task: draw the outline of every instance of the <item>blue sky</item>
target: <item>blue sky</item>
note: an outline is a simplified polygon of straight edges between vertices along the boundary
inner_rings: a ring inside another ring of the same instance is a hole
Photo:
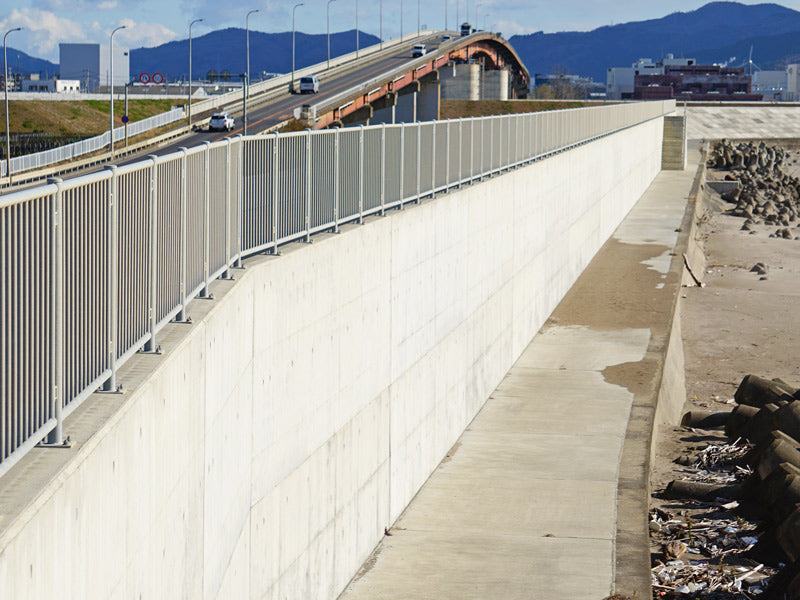
[[[254,8],[261,11],[250,16],[250,30],[274,32],[291,30],[292,5],[299,0],[131,0],[29,0],[23,6],[15,0],[0,0],[0,32],[19,26],[25,30],[9,35],[8,45],[35,56],[58,62],[58,42],[107,42],[110,31],[118,25],[127,25],[114,38],[115,43],[132,48],[149,47],[188,36],[188,21],[202,17],[205,21],[194,26],[193,35],[198,36],[211,30],[232,26],[244,27],[246,13]],[[693,10],[703,5],[704,1],[682,0],[659,4],[612,0],[563,0],[559,2],[530,0],[402,0],[405,33],[416,29],[419,5],[422,28],[443,28],[445,24],[445,2],[448,10],[448,26],[455,29],[457,15],[462,22],[468,13],[471,22],[482,28],[500,31],[506,36],[537,31],[589,30],[602,25],[661,17],[672,12]],[[331,6],[331,32],[355,28],[355,6],[358,1],[359,29],[378,35],[380,26],[378,17],[380,0],[335,0]],[[310,33],[325,33],[326,0],[305,0],[305,5],[297,9],[297,30]],[[383,0],[383,36],[388,39],[399,35],[401,0]],[[800,11],[800,0],[791,0],[780,4]],[[760,3],[744,0],[745,5]]]

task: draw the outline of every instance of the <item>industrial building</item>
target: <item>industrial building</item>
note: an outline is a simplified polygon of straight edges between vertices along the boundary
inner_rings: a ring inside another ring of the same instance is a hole
[[[635,74],[633,100],[657,100],[674,99],[692,101],[759,101],[763,98],[761,94],[752,93],[752,80],[743,67],[725,67],[718,65],[694,65],[664,66],[662,74]]]
[[[22,80],[22,92],[29,92],[60,93],[79,93],[81,89],[80,81],[76,79],[40,79],[38,75],[32,74],[29,79]]]
[[[618,100],[625,99],[630,99],[634,98],[635,77],[641,75],[663,75],[665,67],[688,66],[693,66],[696,62],[694,58],[675,58],[673,54],[667,54],[664,58],[657,62],[649,58],[640,58],[629,67],[612,67],[607,70],[606,95],[608,99]]]
[[[60,77],[66,79],[79,80],[84,91],[93,92],[102,87],[107,89],[111,82],[109,46],[93,43],[60,43],[59,48]],[[114,53],[114,86],[119,87],[123,86],[130,81],[130,73],[128,48],[115,44],[113,49]]]

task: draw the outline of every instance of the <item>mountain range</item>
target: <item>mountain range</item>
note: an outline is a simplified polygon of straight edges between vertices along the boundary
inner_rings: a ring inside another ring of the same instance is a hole
[[[775,4],[746,5],[735,2],[713,2],[691,12],[676,12],[662,18],[601,27],[587,32],[536,33],[512,36],[509,40],[532,74],[562,72],[580,74],[604,83],[607,67],[628,67],[640,57],[661,58],[666,54],[697,58],[699,63],[727,62],[732,56],[736,65],[747,60],[752,46],[754,62],[763,69],[780,68],[789,60],[800,55],[800,12]]]
[[[712,2],[694,11],[673,13],[662,18],[607,26],[584,32],[537,33],[512,36],[509,40],[531,73],[574,73],[604,82],[607,67],[628,66],[642,56],[657,59],[669,53],[679,56],[692,57],[705,64],[728,62],[732,65],[745,64],[752,50],[752,60],[761,69],[783,69],[788,62],[800,62],[800,12],[775,4],[746,5],[735,2]],[[211,32],[193,39],[193,74],[201,78],[211,70],[236,74],[245,71],[245,29],[230,28]],[[133,78],[142,72],[160,72],[172,79],[184,78],[188,70],[188,40],[179,40],[155,47],[133,49],[130,53],[130,72]],[[255,80],[260,72],[281,73],[291,71],[291,32],[269,33],[250,31],[251,75]],[[308,34],[297,32],[295,68],[325,61],[327,54],[326,34]],[[16,72],[17,63],[23,73],[37,72],[48,76],[58,71],[58,65],[9,48],[9,69]],[[355,30],[331,34],[331,57],[355,51]],[[360,31],[360,48],[379,42],[375,36]]]

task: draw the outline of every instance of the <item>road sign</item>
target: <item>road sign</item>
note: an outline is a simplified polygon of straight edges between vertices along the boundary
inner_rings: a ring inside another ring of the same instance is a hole
[[[139,79],[140,83],[145,84],[149,83],[150,81],[150,74],[144,72],[140,74]]]
[[[129,118],[128,115],[123,115],[121,119],[122,123],[126,124],[129,122]]]

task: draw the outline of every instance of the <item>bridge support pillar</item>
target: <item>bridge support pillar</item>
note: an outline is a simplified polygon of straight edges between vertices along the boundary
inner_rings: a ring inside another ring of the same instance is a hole
[[[434,71],[420,80],[420,92],[417,101],[417,121],[424,121],[439,120],[440,96],[440,92],[439,75],[438,71]]]
[[[415,81],[399,90],[397,94],[397,101],[394,110],[396,123],[411,123],[416,121],[417,109],[417,99],[420,87],[420,81]]]
[[[452,100],[470,100],[475,101],[480,100],[481,66],[476,63],[469,63],[457,64],[453,63],[439,70],[440,75],[441,95],[441,99]]]
[[[373,108],[371,105],[367,104],[356,111],[348,115],[341,120],[344,126],[370,125],[372,114],[373,116]]]
[[[481,88],[481,100],[509,100],[509,72],[504,69],[499,70],[484,70],[482,75]]]
[[[392,124],[396,123],[396,109],[398,102],[398,94],[395,92],[390,92],[372,103],[373,113],[370,121],[373,125],[383,123]]]

